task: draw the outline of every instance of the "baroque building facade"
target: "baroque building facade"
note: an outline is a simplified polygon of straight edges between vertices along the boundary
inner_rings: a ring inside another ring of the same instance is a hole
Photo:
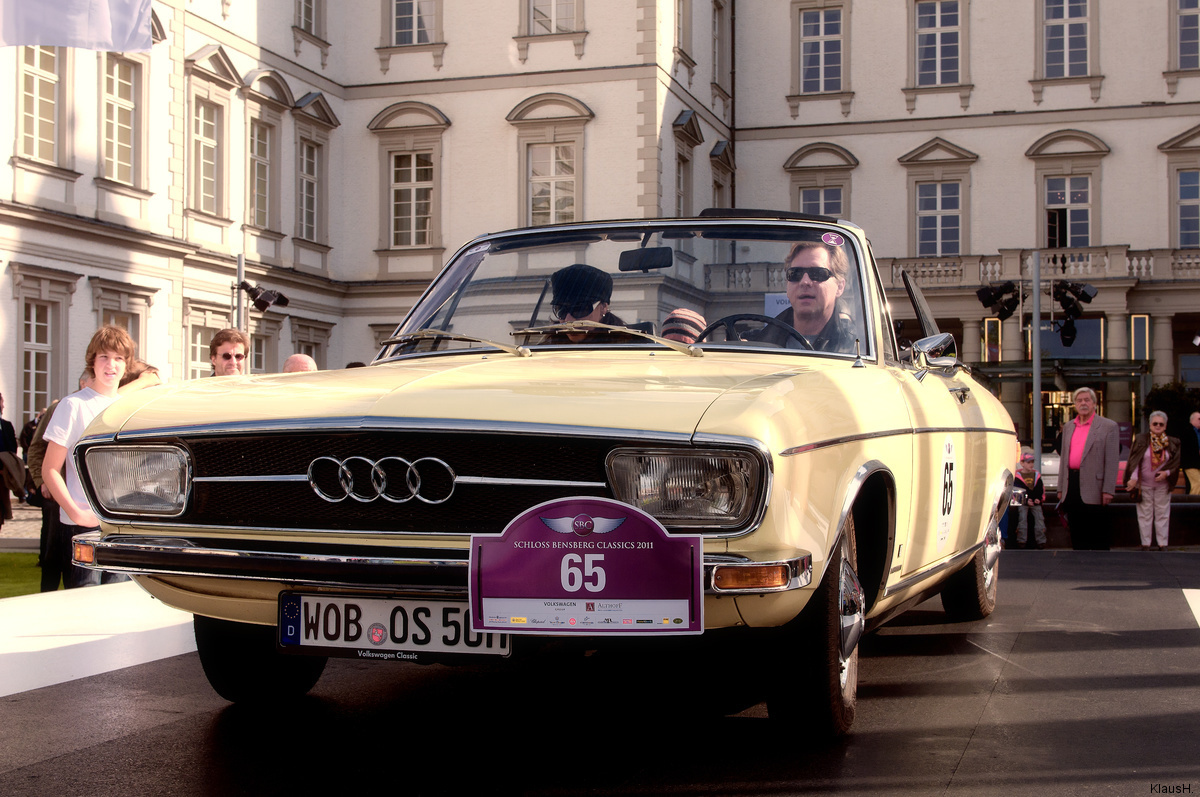
[[[1066,390],[1087,384],[1099,390],[1106,416],[1133,423],[1151,383],[1200,381],[1200,92],[1198,0],[1145,0],[1135,8],[1112,0],[345,0],[155,0],[151,51],[121,54],[46,47],[0,49],[0,193],[0,389],[20,420],[72,388],[92,329],[110,321],[130,328],[144,357],[174,380],[208,374],[207,340],[245,309],[254,372],[274,372],[293,351],[309,352],[323,369],[369,359],[451,253],[480,232],[547,222],[692,214],[708,206],[784,209],[849,218],[868,230],[888,289],[901,295],[900,271],[913,274],[964,358],[993,382],[1027,440],[1031,437],[1030,300],[1042,292],[1044,432],[1049,439],[1066,415]],[[290,303],[258,312],[236,287],[239,272],[251,283],[285,293]],[[1056,296],[1075,311],[1073,344],[1063,345],[1064,311]],[[663,308],[644,307],[638,320],[662,321]],[[1041,285],[1031,282],[1034,252],[1041,263]],[[979,289],[993,288],[997,298],[983,305]]]

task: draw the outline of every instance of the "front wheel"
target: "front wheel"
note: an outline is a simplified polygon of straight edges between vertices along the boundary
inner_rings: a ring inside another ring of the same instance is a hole
[[[998,590],[999,540],[998,535],[990,535],[984,545],[979,549],[967,566],[950,577],[941,593],[942,604],[947,615],[954,621],[975,621],[988,617],[996,607]]]
[[[194,629],[198,652],[205,675],[216,692],[230,702],[268,702],[303,696],[317,683],[327,663],[326,657],[293,656],[281,654],[275,648],[275,627],[232,622],[194,614]]]
[[[855,717],[857,697],[858,640],[862,633],[865,598],[856,574],[857,560],[853,516],[848,516],[840,541],[833,551],[821,584],[799,617],[783,628],[784,640],[778,655],[778,667],[767,703],[769,718],[783,722],[816,740],[837,738],[847,733]]]

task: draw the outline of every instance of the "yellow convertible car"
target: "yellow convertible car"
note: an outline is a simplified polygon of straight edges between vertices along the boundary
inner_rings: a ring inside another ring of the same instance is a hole
[[[608,645],[713,645],[754,651],[770,716],[837,736],[849,730],[856,706],[858,641],[864,632],[938,592],[950,619],[982,619],[996,606],[1000,520],[1012,494],[1013,424],[1002,406],[958,361],[952,336],[940,333],[915,285],[907,286],[924,337],[900,343],[868,241],[859,227],[832,218],[762,211],[711,210],[697,217],[552,225],[481,236],[460,248],[366,369],[207,379],[137,393],[111,406],[90,428],[74,453],[102,530],[75,539],[76,562],[128,574],[161,601],[193,613],[200,660],[215,691],[234,702],[302,695],[315,685],[329,657],[451,663],[520,658],[551,645],[601,651]]]

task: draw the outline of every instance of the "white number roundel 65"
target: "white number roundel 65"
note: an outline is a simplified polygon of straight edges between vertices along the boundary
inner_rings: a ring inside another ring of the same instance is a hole
[[[956,489],[955,488],[959,475],[954,443],[951,437],[947,436],[944,441],[941,468],[941,495],[939,509],[939,517],[937,527],[937,545],[940,550],[945,544],[949,536],[952,523]]]

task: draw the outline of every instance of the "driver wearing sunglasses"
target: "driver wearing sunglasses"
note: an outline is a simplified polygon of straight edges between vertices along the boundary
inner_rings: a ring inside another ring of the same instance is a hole
[[[802,241],[793,246],[784,262],[789,306],[775,318],[792,327],[804,337],[815,351],[853,353],[855,336],[852,324],[847,314],[839,311],[839,299],[844,293],[849,266],[846,254],[841,247],[829,245],[819,241]],[[795,349],[800,345],[795,339],[778,329],[769,326],[746,335],[747,339],[762,340]]]

